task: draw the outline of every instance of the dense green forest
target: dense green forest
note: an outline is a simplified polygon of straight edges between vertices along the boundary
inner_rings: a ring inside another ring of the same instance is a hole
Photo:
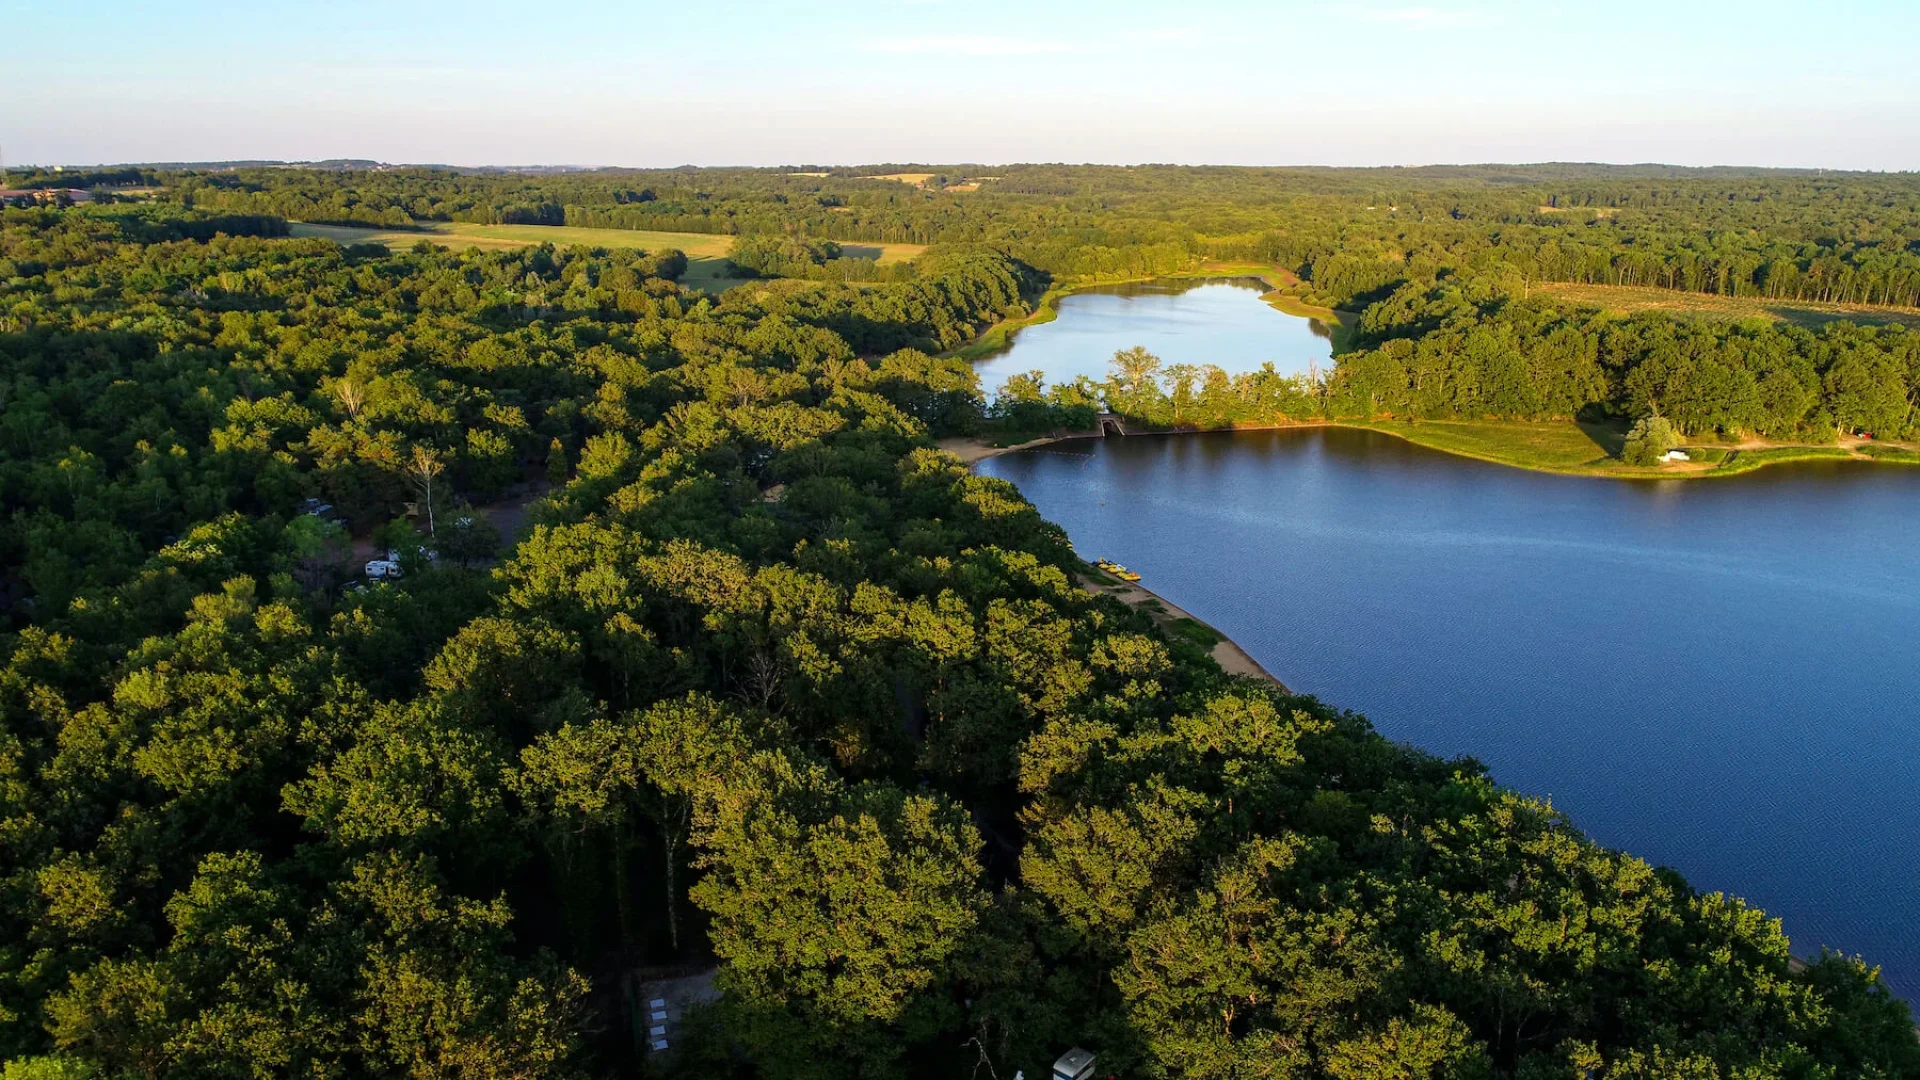
[[[1310,279],[1318,296],[1340,307],[1449,267],[1494,272],[1519,280],[1623,284],[1781,299],[1920,305],[1920,176],[1802,171],[1549,166],[1353,170],[1062,166],[998,166],[976,192],[924,189],[877,178],[904,165],[815,175],[775,170],[627,170],[542,176],[414,170],[355,173],[260,168],[171,175],[168,190],[190,205],[320,222],[397,226],[433,221],[575,225],[745,235],[805,236],[823,240],[996,245],[1055,277],[1118,278],[1190,268],[1205,259],[1248,259],[1285,266]],[[966,168],[924,166],[925,170],[963,175]]]
[[[1032,169],[959,195],[871,179],[736,172],[533,177],[277,170],[171,174],[150,203],[0,212],[0,469],[9,625],[0,692],[0,1056],[16,1077],[541,1076],[1039,1076],[1068,1045],[1097,1048],[1103,1074],[1180,1077],[1920,1077],[1913,1021],[1866,962],[1829,953],[1802,967],[1765,914],[1591,842],[1550,806],[1498,787],[1473,760],[1444,761],[1382,739],[1361,716],[1223,671],[1137,610],[1082,588],[1067,539],[1006,483],[972,475],[932,440],[974,430],[994,412],[967,363],[941,356],[1068,281],[1255,256],[1296,268],[1324,298],[1371,298],[1361,350],[1319,385],[1271,379],[1257,408],[1559,415],[1585,407],[1659,408],[1682,424],[1879,424],[1917,381],[1911,333],[1837,325],[1819,333],[1605,318],[1520,299],[1479,263],[1504,232],[1686,235],[1697,218],[1769,245],[1854,213],[1851,245],[1912,245],[1903,177],[1854,179],[1832,200],[1813,174],[1377,171]],[[530,206],[549,220],[746,233],[735,262],[768,278],[715,296],[683,286],[677,251],[390,249],[287,237],[285,220],[501,220]],[[642,1055],[630,975],[717,967],[721,995],[665,1055]],[[1222,389],[1137,356],[1114,387],[1015,387],[996,407],[1086,408],[1098,394],[1144,412]],[[833,281],[837,241],[930,241],[935,247],[887,280]],[[1754,403],[1713,390],[1697,415],[1684,392],[1704,375],[1753,383]],[[406,569],[396,581],[359,582],[358,564],[390,549]],[[489,512],[526,503],[513,543],[488,535]],[[1630,207],[1570,226],[1537,205]],[[1387,259],[1368,236],[1416,235]],[[1367,205],[1401,216],[1367,234]]]
[[[341,222],[526,221],[737,234],[735,269],[748,274],[844,281],[904,279],[907,270],[839,256],[836,242],[895,241],[993,248],[1064,285],[1192,271],[1210,263],[1252,262],[1293,272],[1306,301],[1367,312],[1357,341],[1366,354],[1345,359],[1329,385],[1277,392],[1270,380],[1246,379],[1230,393],[1217,373],[1198,372],[1190,396],[1211,385],[1210,404],[1188,408],[1177,380],[1160,384],[1157,402],[1131,397],[1148,422],[1248,423],[1307,416],[1562,419],[1593,411],[1629,421],[1663,413],[1685,434],[1830,442],[1838,434],[1904,439],[1920,434],[1920,376],[1912,333],[1856,327],[1697,326],[1655,315],[1625,322],[1534,293],[1538,282],[1640,286],[1747,299],[1920,306],[1920,176],[1800,171],[1547,166],[1356,170],[1012,166],[969,193],[917,188],[879,177],[896,166],[815,175],[771,170],[628,171],[533,177],[427,171],[348,174],[268,170],[179,175],[169,196],[198,207]],[[1061,405],[1080,404],[1086,392],[1062,388]]]

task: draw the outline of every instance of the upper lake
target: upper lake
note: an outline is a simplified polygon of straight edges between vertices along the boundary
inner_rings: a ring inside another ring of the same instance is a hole
[[[1882,965],[1896,993],[1920,1000],[1920,665],[1920,545],[1920,470],[1852,463],[1809,463],[1716,480],[1628,482],[1533,473],[1428,451],[1387,435],[1345,428],[1075,440],[982,461],[978,471],[1012,481],[1090,557],[1111,557],[1144,574],[1146,584],[1226,632],[1293,689],[1366,714],[1384,734],[1445,756],[1474,756],[1505,786],[1547,798],[1598,841],[1682,871],[1697,888],[1741,896],[1781,918],[1800,955],[1828,944]],[[1101,308],[1101,348],[1175,341],[1191,315],[1136,304],[1134,334]],[[1056,375],[1080,350],[1065,307],[1053,338],[1077,350],[1056,363],[1023,331],[1024,365]]]
[[[1270,361],[1281,375],[1306,374],[1311,366],[1329,367],[1332,349],[1330,328],[1316,320],[1284,314],[1261,299],[1266,287],[1248,278],[1221,281],[1133,283],[1072,293],[1057,302],[1058,319],[1020,330],[1008,349],[976,364],[982,388],[990,397],[1011,375],[1039,369],[1050,383],[1070,382],[1081,374],[1100,381],[1109,374],[1108,362],[1116,351],[1139,345],[1169,364],[1213,364],[1232,374],[1255,370]]]

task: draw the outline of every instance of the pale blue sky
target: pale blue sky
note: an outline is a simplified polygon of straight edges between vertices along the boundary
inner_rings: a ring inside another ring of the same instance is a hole
[[[240,0],[0,0],[0,59],[7,65],[0,142],[9,163],[351,157],[407,162],[647,165],[1043,161],[1381,164],[1562,160],[1920,169],[1920,4],[1914,1],[1520,0],[1135,2],[1124,0],[731,0],[724,2],[353,0],[298,5]]]

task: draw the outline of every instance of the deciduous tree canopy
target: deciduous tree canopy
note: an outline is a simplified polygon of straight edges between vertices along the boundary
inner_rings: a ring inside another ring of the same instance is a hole
[[[1549,806],[1497,787],[1472,760],[1443,761],[1382,739],[1363,718],[1223,671],[1136,610],[1082,588],[1067,540],[1008,484],[972,475],[931,441],[980,423],[983,397],[967,364],[938,356],[1040,297],[1053,256],[1153,269],[1206,254],[1193,224],[1212,216],[1248,250],[1289,205],[1233,173],[1009,170],[1004,197],[1046,227],[1031,247],[998,244],[961,195],[836,176],[816,184],[729,172],[717,201],[784,220],[804,188],[822,220],[941,244],[892,282],[764,281],[715,298],[679,285],[677,255],[576,248],[454,253],[284,238],[284,221],[521,214],[686,227],[702,173],[549,179],[281,171],[168,177],[177,205],[5,211],[0,231],[0,471],[9,627],[0,682],[0,1054],[20,1076],[557,1076],[626,1074],[638,1045],[622,980],[635,969],[718,963],[722,1002],[688,1024],[666,1070],[816,1077],[1043,1072],[1067,1045],[1091,1045],[1122,1076],[1920,1076],[1911,1018],[1863,961],[1828,955],[1801,969],[1765,914],[1594,844]],[[1107,393],[1153,408],[1400,407],[1425,349],[1478,380],[1445,406],[1530,416],[1653,400],[1679,426],[1719,424],[1729,397],[1700,380],[1752,378],[1741,422],[1885,426],[1914,379],[1910,337],[1888,330],[1761,331],[1602,320],[1361,270],[1341,279],[1395,298],[1368,316],[1369,349],[1313,394],[1277,376],[1227,382],[1131,356]],[[456,531],[504,491],[545,483],[498,563]],[[1547,171],[1571,206],[1642,185],[1649,221],[1666,220],[1657,175],[1604,185]],[[398,579],[346,588],[343,548],[399,555]],[[1362,205],[1387,177],[1305,172],[1308,191]],[[1438,188],[1409,173],[1400,207],[1435,206]],[[1120,203],[1107,239],[1075,223],[1100,218],[1099,191]],[[1506,197],[1485,177],[1461,219]]]

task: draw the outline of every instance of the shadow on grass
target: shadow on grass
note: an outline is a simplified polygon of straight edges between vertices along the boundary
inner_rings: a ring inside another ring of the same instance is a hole
[[[1762,304],[1768,314],[1804,329],[1815,330],[1835,322],[1846,321],[1861,325],[1901,325],[1920,330],[1920,317],[1903,312],[1861,310],[1857,311],[1825,311],[1796,307],[1789,303]]]
[[[1595,421],[1583,420],[1575,420],[1576,425],[1607,457],[1618,458],[1623,450],[1627,429],[1624,424],[1616,420]]]
[[[732,275],[730,262],[725,257],[704,256],[700,257],[689,257],[687,269],[679,280],[683,285],[716,293],[721,292],[743,283],[747,280]]]

